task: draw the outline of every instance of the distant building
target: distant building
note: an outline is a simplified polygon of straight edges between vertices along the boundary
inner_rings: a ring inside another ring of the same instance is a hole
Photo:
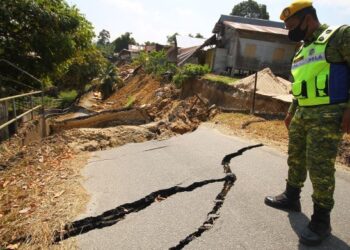
[[[222,15],[214,27],[213,32],[216,36],[216,48],[209,50],[206,57],[206,63],[210,65],[212,69],[215,73],[231,75],[244,71],[251,72],[258,71],[264,68],[269,67],[276,75],[288,75],[291,67],[291,63],[297,44],[288,40],[288,30],[285,30],[284,23],[265,20],[240,17],[236,16]]]
[[[145,51],[149,53],[150,52],[155,51],[159,51],[163,50],[168,51],[166,50],[170,49],[171,46],[169,45],[163,45],[156,43],[155,44],[149,45],[145,45]]]
[[[183,36],[177,35],[175,38],[175,42],[173,47],[169,49],[167,54],[168,60],[175,63],[179,66],[181,66],[187,63],[198,64],[202,64],[202,65],[206,63],[206,51],[210,48],[215,47],[216,41],[216,37],[214,35],[208,39],[197,38],[193,38],[188,36]]]

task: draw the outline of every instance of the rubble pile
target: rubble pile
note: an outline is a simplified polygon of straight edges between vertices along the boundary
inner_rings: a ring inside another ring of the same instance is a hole
[[[214,106],[208,108],[208,101],[198,96],[189,97],[183,100],[179,99],[180,92],[172,85],[167,85],[156,90],[155,94],[157,98],[153,104],[149,105],[144,105],[149,115],[155,122],[159,122],[159,133],[165,133],[169,130],[174,133],[178,134],[182,134],[193,131],[199,126],[201,122],[204,122],[210,119],[218,113],[218,109]]]

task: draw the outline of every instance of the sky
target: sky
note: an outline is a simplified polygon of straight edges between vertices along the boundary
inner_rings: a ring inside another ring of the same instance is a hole
[[[213,27],[218,20],[221,14],[229,14],[235,4],[237,4],[243,0],[135,0],[65,0],[71,5],[75,5],[80,11],[93,25],[97,35],[103,29],[108,30],[111,35],[111,41],[118,37],[125,32],[132,32],[132,35],[136,40],[140,44],[146,41],[157,42],[163,44],[167,41],[166,37],[177,32],[181,35],[184,35],[200,33],[207,38],[211,36]],[[326,23],[330,25],[349,24],[350,0],[314,0],[314,7],[316,8],[321,23]],[[270,20],[279,21],[279,17],[282,10],[290,4],[292,0],[256,0],[260,4],[265,4],[270,15]]]

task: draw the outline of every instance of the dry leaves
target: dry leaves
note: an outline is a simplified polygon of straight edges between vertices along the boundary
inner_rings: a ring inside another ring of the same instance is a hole
[[[19,211],[20,214],[26,214],[27,213],[32,209],[29,207],[26,208]]]
[[[60,192],[55,194],[54,197],[55,198],[57,198],[61,196],[65,191],[64,190]]]
[[[20,244],[11,244],[5,247],[10,250],[14,250],[19,248]]]
[[[80,189],[69,191],[72,187],[71,182],[73,178],[80,178],[76,171],[72,166],[78,166],[71,163],[66,165],[65,161],[73,159],[75,156],[68,146],[63,136],[59,135],[55,135],[44,139],[40,142],[34,142],[24,147],[19,146],[21,142],[20,137],[17,143],[15,138],[1,145],[7,149],[0,152],[0,165],[4,163],[10,167],[1,172],[0,183],[0,249],[17,249],[22,247],[22,243],[27,247],[27,243],[21,241],[31,236],[32,241],[29,242],[31,249],[47,249],[46,243],[50,242],[52,232],[54,227],[60,224],[62,220],[67,220],[72,213],[67,210],[79,206],[75,204],[69,207],[65,206],[58,199],[62,198],[67,199],[65,192],[70,195],[77,193]],[[78,194],[75,198],[80,203]],[[33,243],[37,247],[31,247]]]

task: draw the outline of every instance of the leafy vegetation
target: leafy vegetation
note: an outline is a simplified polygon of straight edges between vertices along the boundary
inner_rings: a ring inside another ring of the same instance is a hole
[[[133,106],[136,100],[137,99],[133,96],[129,96],[128,99],[127,104],[126,102],[125,108],[128,108]]]
[[[211,81],[226,84],[230,85],[240,79],[226,76],[224,76],[212,74],[206,74],[201,78]]]
[[[176,36],[180,34],[177,32],[172,35],[167,36],[167,43],[170,44],[174,44],[176,39]]]
[[[72,90],[68,91],[63,91],[59,93],[59,97],[61,100],[61,108],[65,108],[71,105],[74,101],[77,98],[78,94],[76,90]]]
[[[198,32],[195,36],[190,33],[188,36],[192,38],[199,38],[203,39],[205,37],[201,34],[199,33]]]
[[[135,39],[131,36],[133,34],[129,32],[126,32],[126,33],[117,38],[113,41],[114,51],[114,52],[118,52],[117,53],[123,50],[124,49],[128,49],[128,46],[131,45],[136,45],[136,43]]]
[[[167,58],[166,53],[163,49],[162,51],[153,51],[149,53],[145,52],[141,52],[140,54],[133,62],[134,65],[142,65],[147,74],[153,74],[157,76],[160,76],[168,72],[175,73],[177,69],[176,70],[176,65],[173,63],[168,62]]]
[[[100,50],[104,57],[109,59],[112,58],[114,51],[114,44],[110,42],[110,32],[104,29],[99,33],[98,38],[96,45],[96,47]]]
[[[79,11],[75,6],[69,6],[65,0],[32,0],[28,1],[20,0],[12,0],[10,1],[0,1],[0,57],[11,62],[35,76],[44,82],[46,86],[54,85],[62,89],[66,88],[70,89],[74,88],[83,89],[83,85],[92,78],[99,74],[103,66],[103,57],[99,55],[101,53],[93,47],[92,40],[94,34],[92,26]],[[2,75],[9,79],[24,83],[33,88],[40,89],[40,84],[25,76],[6,64],[1,63]],[[9,81],[2,81],[2,86],[12,94],[24,90],[23,86]],[[8,90],[12,87],[12,91]]]
[[[117,71],[114,65],[112,64],[110,64],[106,70],[106,71],[102,79],[101,78],[101,83],[100,90],[102,95],[102,99],[104,100],[108,98],[115,90],[118,86],[118,83],[121,83],[121,81],[118,76]]]
[[[250,18],[256,18],[269,20],[269,14],[267,11],[266,5],[262,4],[258,4],[256,1],[252,0],[248,0],[240,3],[234,6],[230,15],[234,15],[239,16]]]
[[[202,66],[203,65],[190,64],[186,64],[181,68],[179,68],[173,79],[173,81],[177,87],[181,87],[184,82],[191,79],[201,76],[202,76],[210,72],[210,68],[206,65]]]

